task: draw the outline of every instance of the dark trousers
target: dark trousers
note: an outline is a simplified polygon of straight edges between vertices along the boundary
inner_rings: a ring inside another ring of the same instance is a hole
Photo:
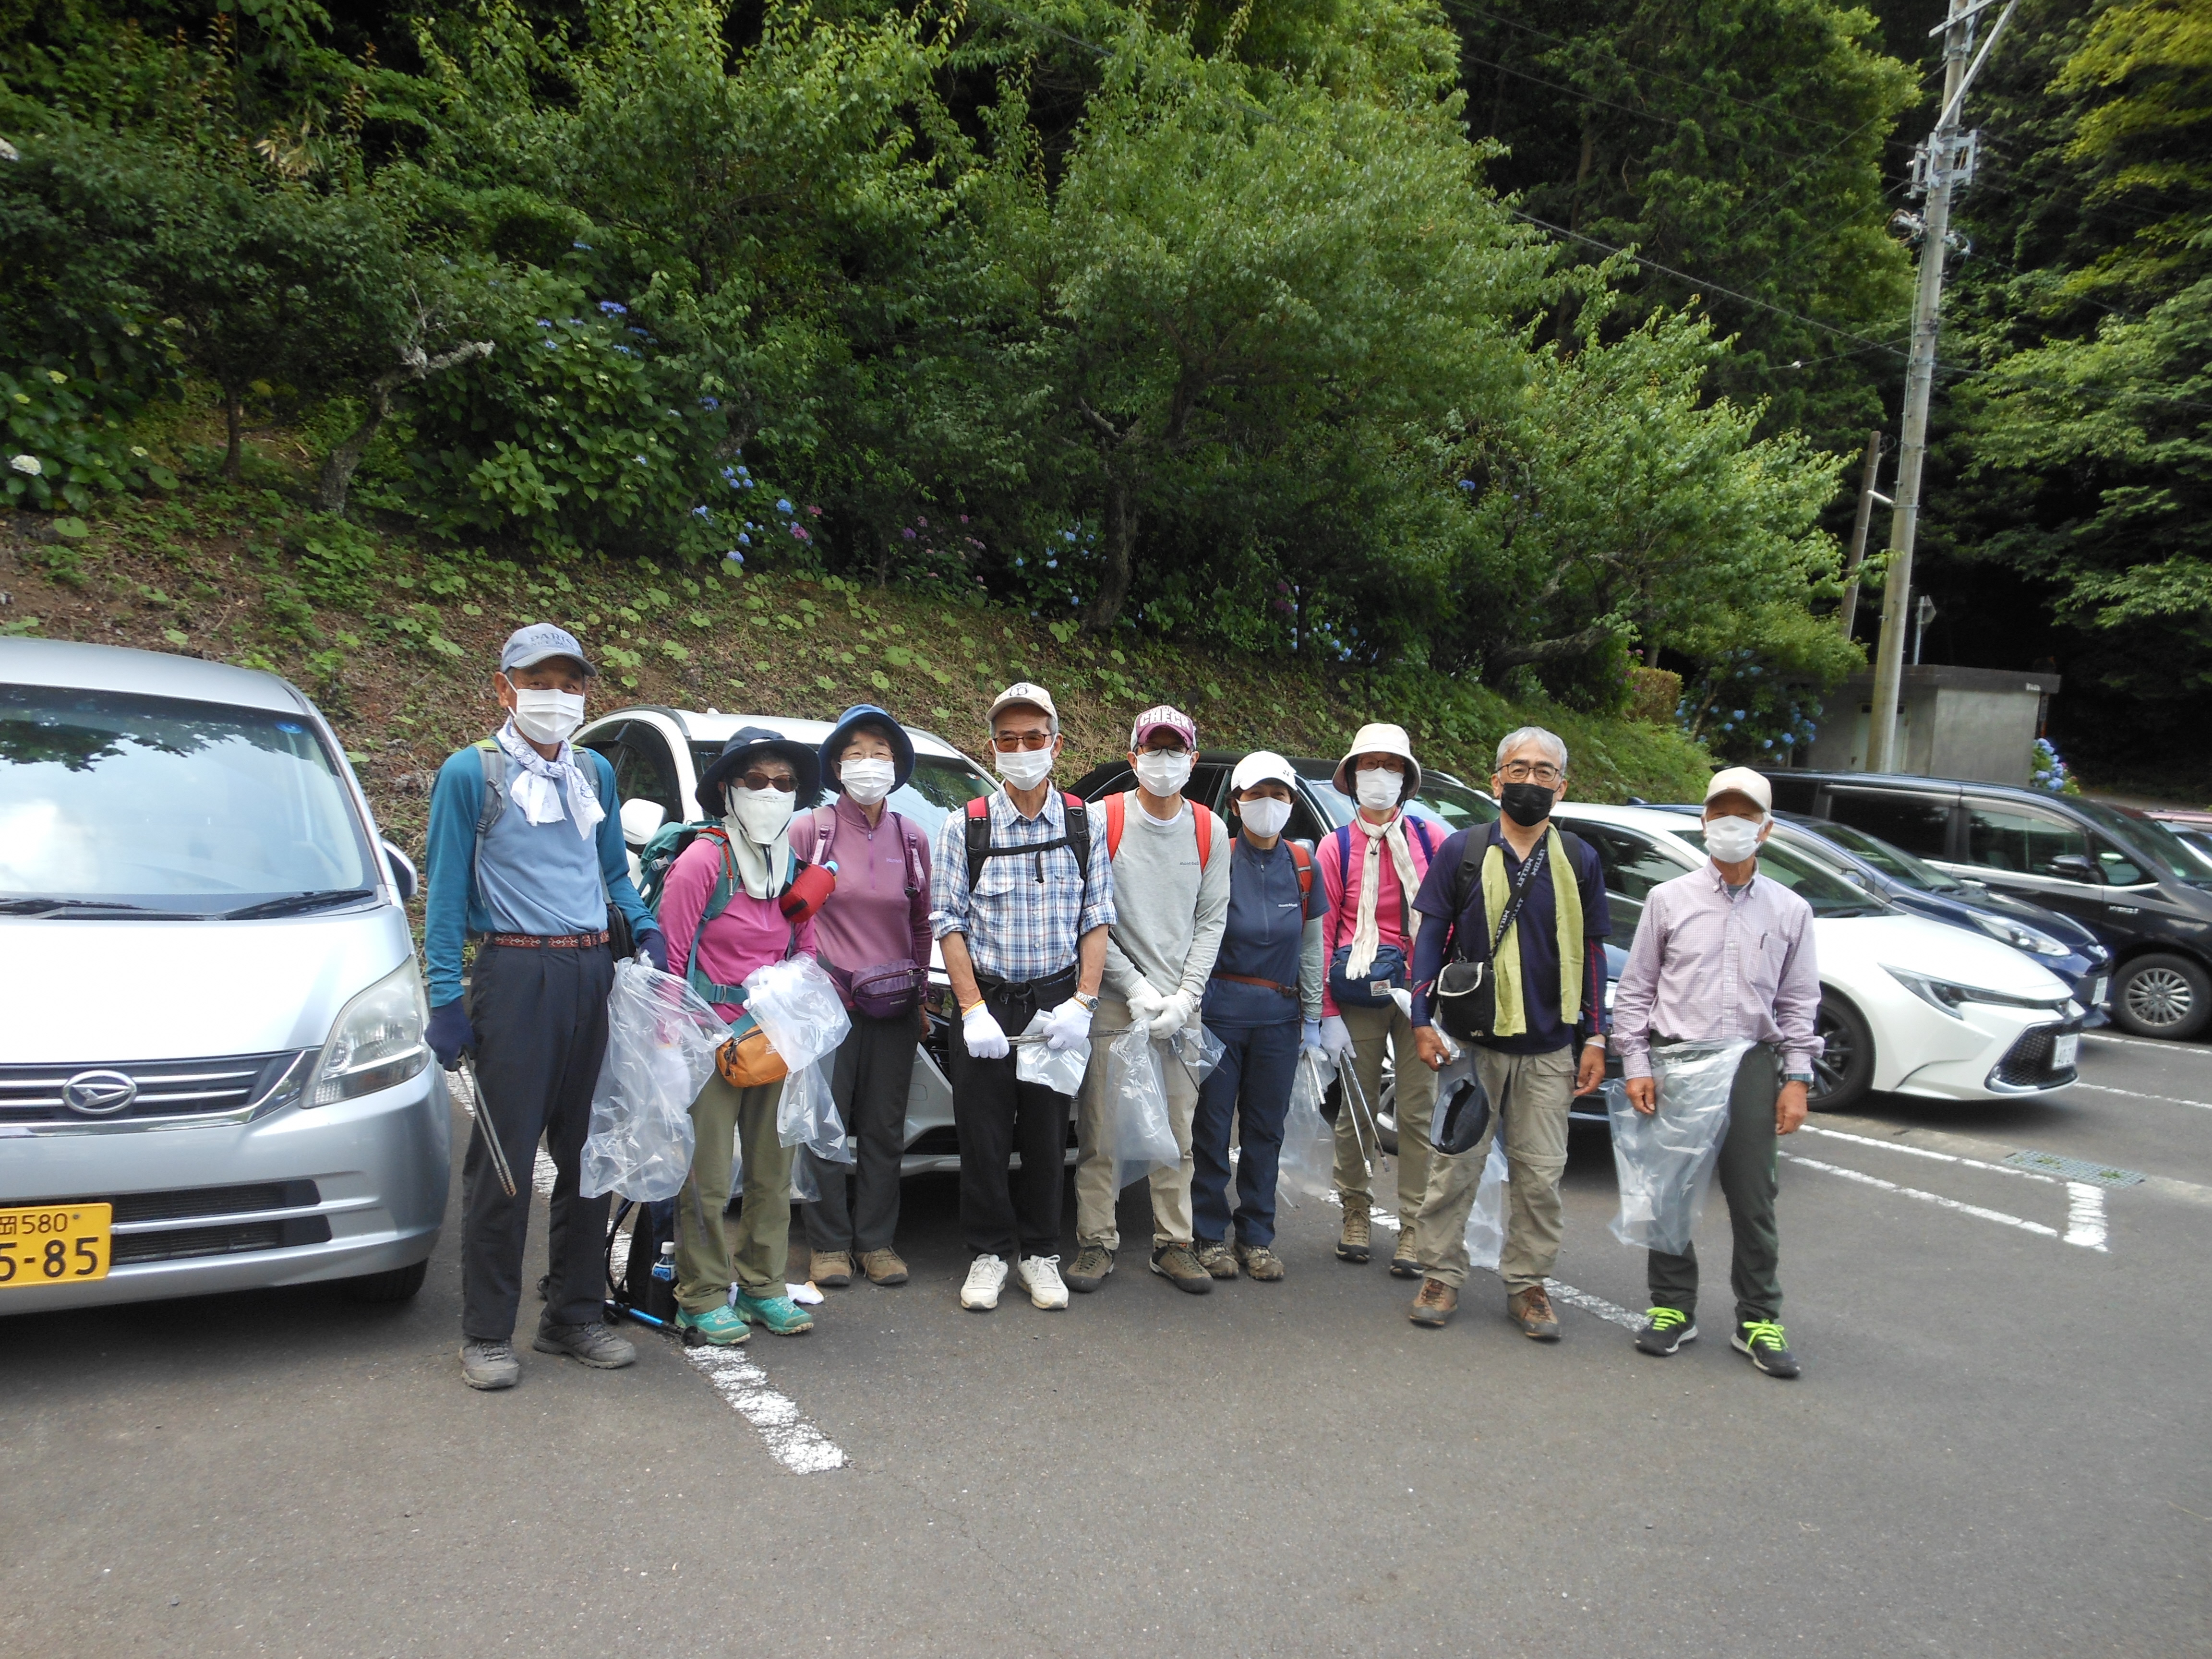
[[[541,1136],[556,1170],[548,1235],[550,1268],[544,1324],[580,1325],[599,1318],[605,1293],[604,1253],[611,1198],[579,1196],[580,1152],[588,1132],[590,1104],[608,1038],[607,1000],[613,985],[613,957],[605,945],[580,951],[486,945],[478,951],[471,978],[469,1012],[477,1041],[472,1061],[482,1098],[464,1164],[463,1325],[466,1338],[502,1341],[512,1337],[516,1320],[536,1152]],[[495,1132],[517,1189],[511,1198],[504,1192],[483,1140]]]
[[[913,1012],[877,1020],[855,1010],[851,1013],[852,1030],[836,1052],[831,1086],[841,1119],[855,1141],[856,1162],[852,1168],[802,1153],[811,1160],[821,1197],[805,1207],[805,1225],[813,1252],[860,1254],[891,1248],[898,1219],[907,1103],[916,1054],[920,1015]]]
[[[1729,1095],[1729,1124],[1718,1156],[1717,1179],[1729,1207],[1733,1242],[1731,1276],[1738,1322],[1778,1320],[1783,1297],[1778,1279],[1778,1234],[1775,1210],[1778,1185],[1778,1140],[1774,1110],[1780,1081],[1778,1055],[1763,1043],[1749,1049],[1741,1063]],[[1680,1256],[1655,1250],[1649,1253],[1648,1281],[1651,1304],[1694,1315],[1698,1285],[1698,1267],[1693,1243]]]
[[[979,1060],[969,1054],[957,1022],[948,1042],[956,1130],[961,1153],[960,1222],[969,1255],[1054,1255],[1060,1251],[1068,1121],[1073,1097],[1016,1078],[1016,1059]],[[1022,1032],[1040,1008],[1050,1008],[1065,1000],[1075,982],[1072,969],[1048,981],[981,986],[989,1011],[1009,1036]],[[1021,1170],[1009,1170],[1010,1157],[1019,1153]]]
[[[1224,1054],[1200,1089],[1192,1134],[1194,1171],[1192,1198],[1194,1236],[1201,1243],[1222,1243],[1231,1218],[1227,1197],[1231,1121],[1235,1118],[1240,1149],[1236,1168],[1237,1202],[1233,1218],[1238,1243],[1249,1249],[1270,1245],[1274,1237],[1279,1159],[1300,1042],[1300,1022],[1296,1018],[1264,1026],[1211,1026],[1206,1029],[1224,1044]]]

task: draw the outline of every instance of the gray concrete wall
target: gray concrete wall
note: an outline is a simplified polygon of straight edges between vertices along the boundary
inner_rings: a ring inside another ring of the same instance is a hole
[[[2033,694],[2002,693],[1944,688],[1936,693],[1927,775],[2022,786],[2028,781],[2030,755],[2035,734],[2039,698]]]
[[[2057,676],[2032,677],[1940,665],[1906,669],[1899,701],[1899,771],[1914,775],[2025,785],[2041,702],[2057,684]],[[1826,699],[1826,709],[1805,763],[1814,770],[1864,770],[1869,730],[1870,676],[1860,675],[1844,683]]]

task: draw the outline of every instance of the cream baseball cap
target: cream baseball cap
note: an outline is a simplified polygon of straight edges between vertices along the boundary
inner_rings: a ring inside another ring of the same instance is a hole
[[[1056,707],[1050,694],[1041,686],[1029,682],[1018,682],[1009,685],[997,696],[987,713],[987,726],[994,720],[997,714],[1011,705],[1030,705],[1041,708],[1047,715],[1056,730],[1060,720]]]
[[[1763,812],[1771,812],[1772,805],[1771,787],[1766,778],[1756,770],[1743,767],[1729,767],[1716,772],[1709,781],[1704,799],[1708,804],[1717,795],[1732,793],[1742,794],[1755,802]]]

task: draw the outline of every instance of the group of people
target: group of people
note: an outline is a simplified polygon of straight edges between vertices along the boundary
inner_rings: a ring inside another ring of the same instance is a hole
[[[936,945],[957,1012],[946,1048],[959,1155],[963,1309],[994,1310],[1010,1279],[1042,1310],[1103,1287],[1121,1256],[1115,1040],[1140,1025],[1168,1059],[1158,1067],[1179,1159],[1150,1163],[1151,1273],[1194,1295],[1223,1280],[1285,1277],[1273,1247],[1279,1160],[1299,1058],[1310,1050],[1348,1076],[1334,1132],[1340,1261],[1364,1265],[1375,1250],[1371,1107],[1395,1054],[1397,1148],[1391,1275],[1420,1282],[1408,1316],[1431,1328],[1452,1318],[1470,1266],[1465,1231],[1492,1137],[1502,1135],[1510,1173],[1499,1269],[1510,1320],[1539,1341],[1560,1335],[1546,1284],[1560,1246],[1570,1103],[1600,1084],[1610,1042],[1636,1110],[1666,1110],[1653,1060],[1680,1042],[1745,1041],[1717,1170],[1734,1232],[1735,1346],[1771,1376],[1797,1374],[1778,1316],[1775,1139],[1803,1121],[1819,990],[1808,907],[1756,868],[1771,805],[1765,780],[1742,768],[1715,774],[1704,806],[1711,862],[1650,894],[1609,1014],[1606,1000],[1607,892],[1595,849],[1550,819],[1568,784],[1565,744],[1533,726],[1500,742],[1492,782],[1503,817],[1452,832],[1412,810],[1422,769],[1401,727],[1364,726],[1334,774],[1356,812],[1314,848],[1285,839],[1300,784],[1282,756],[1250,752],[1233,769],[1227,823],[1184,793],[1200,744],[1194,720],[1168,705],[1139,714],[1129,735],[1133,788],[1088,805],[1054,782],[1064,740],[1052,695],[1028,682],[1007,686],[986,716],[997,789],[945,817],[933,839],[886,803],[913,772],[914,748],[896,719],[872,704],[848,708],[818,748],[755,726],[738,731],[698,781],[705,825],[672,864],[649,910],[631,882],[610,763],[571,744],[595,671],[573,635],[544,623],[516,630],[493,681],[507,722],[444,764],[431,796],[426,939],[432,1050],[447,1067],[471,1058],[477,1121],[464,1167],[464,1380],[478,1389],[510,1387],[530,1191],[513,1180],[543,1142],[556,1170],[538,1350],[608,1369],[633,1362],[635,1347],[601,1319],[608,1198],[582,1196],[579,1176],[614,972],[611,921],[655,967],[689,981],[733,1031],[691,1108],[696,1151],[676,1208],[676,1324],[688,1340],[723,1346],[812,1327],[787,1285],[793,1153],[777,1133],[783,1066],[746,1008],[749,975],[802,953],[824,968],[851,1017],[830,1079],[854,1163],[814,1162],[819,1196],[803,1209],[815,1285],[906,1282],[896,1243],[905,1110]],[[1637,1347],[1663,1357],[1697,1335],[1698,1262],[1692,1250],[1650,1254],[1650,1313]],[[1479,1136],[1431,1142],[1441,1079],[1456,1100],[1473,1078],[1492,1108]],[[1485,984],[1490,1016],[1464,1041],[1438,1029],[1437,1002]],[[1082,1082],[1071,1096],[1016,1056],[1034,1044],[1063,1055],[1089,1045]],[[1077,1122],[1075,1256],[1060,1268],[1069,1114]],[[1201,1025],[1222,1051],[1202,1080],[1175,1055]],[[464,943],[478,945],[464,995]]]

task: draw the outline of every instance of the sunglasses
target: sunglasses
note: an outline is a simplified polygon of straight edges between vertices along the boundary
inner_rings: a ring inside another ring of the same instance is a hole
[[[758,770],[751,770],[743,775],[738,781],[741,787],[754,791],[775,790],[782,793],[793,793],[795,789],[795,778],[788,775],[777,776]]]
[[[1048,747],[1054,740],[1054,734],[1048,731],[1031,731],[1026,732],[1001,734],[993,737],[993,745],[1002,752],[1013,752],[1019,750],[1037,750]]]

